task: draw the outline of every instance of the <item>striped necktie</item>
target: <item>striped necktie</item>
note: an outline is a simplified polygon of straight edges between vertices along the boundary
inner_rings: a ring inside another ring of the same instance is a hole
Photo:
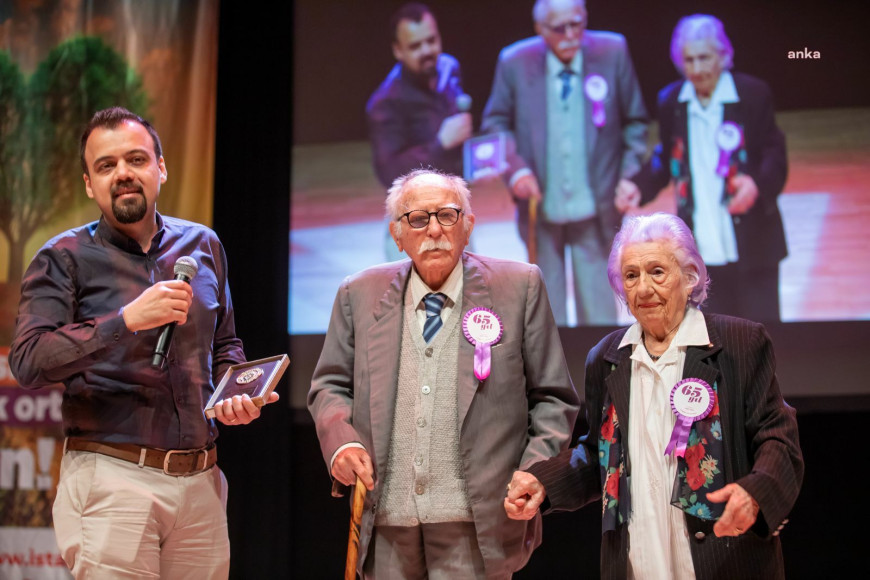
[[[571,78],[574,72],[568,68],[564,68],[558,75],[562,81],[562,85],[561,98],[564,102],[571,93]]]
[[[426,313],[426,319],[423,331],[423,338],[428,344],[433,339],[442,326],[442,320],[440,316],[441,311],[445,303],[447,296],[442,293],[429,293],[424,297],[424,301]]]

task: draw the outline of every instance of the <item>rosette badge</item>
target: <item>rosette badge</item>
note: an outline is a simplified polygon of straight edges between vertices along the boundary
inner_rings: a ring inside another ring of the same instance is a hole
[[[484,380],[489,376],[491,369],[491,345],[497,342],[501,337],[503,330],[503,325],[497,314],[488,308],[479,307],[469,310],[464,316],[462,326],[466,338],[475,346],[474,361],[474,375],[480,380]]]
[[[690,430],[693,422],[705,418],[713,409],[715,397],[714,391],[707,382],[697,378],[686,378],[676,384],[672,389],[670,395],[670,401],[672,409],[676,417],[676,422],[670,439],[664,453],[666,455],[676,452],[677,456],[684,457]]]

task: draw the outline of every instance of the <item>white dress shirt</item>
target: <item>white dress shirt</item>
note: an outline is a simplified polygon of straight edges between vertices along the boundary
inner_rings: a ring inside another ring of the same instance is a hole
[[[723,202],[724,180],[716,172],[720,156],[720,149],[716,141],[717,132],[723,122],[724,104],[739,102],[732,75],[727,70],[721,74],[707,107],[702,106],[691,82],[685,80],[678,97],[679,102],[688,102],[688,146],[694,208],[693,217],[694,225],[693,232],[701,255],[706,265],[719,266],[738,261],[737,243],[732,218]]]
[[[631,461],[631,510],[628,526],[630,540],[629,561],[630,577],[637,579],[695,579],[684,512],[670,503],[677,467],[677,459],[674,454],[664,455],[664,451],[671,436],[675,423],[675,417],[670,406],[669,397],[672,387],[682,379],[687,347],[693,345],[708,345],[709,339],[703,315],[697,308],[689,306],[681,325],[668,348],[657,361],[653,362],[642,343],[642,329],[638,323],[631,325],[619,346],[632,345],[628,445]]]

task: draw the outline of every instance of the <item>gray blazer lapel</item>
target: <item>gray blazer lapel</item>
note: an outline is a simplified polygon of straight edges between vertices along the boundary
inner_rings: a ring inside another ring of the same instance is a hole
[[[461,318],[459,322],[461,327],[465,314],[470,310],[477,307],[493,308],[486,279],[480,267],[480,263],[471,255],[463,253],[463,290]],[[460,330],[460,341],[458,357],[458,421],[461,429],[471,403],[478,387],[479,383],[473,372],[474,346],[465,337]]]
[[[607,80],[606,70],[603,69],[597,59],[594,51],[590,50],[590,40],[588,36],[584,36],[581,49],[583,60],[581,74],[579,81],[579,89],[583,91],[584,101],[584,119],[585,137],[587,158],[590,168],[593,161],[593,156],[599,131],[595,126],[592,119],[592,101],[586,96],[585,89],[585,81],[588,76],[594,74],[598,74]],[[612,98],[613,87],[608,86],[608,99]],[[607,119],[607,122],[616,122],[616,120],[611,119]]]
[[[546,86],[546,59],[547,49],[542,40],[540,49],[525,63],[526,67],[527,88],[530,96],[529,114],[534,116],[531,128],[531,150],[534,157],[535,166],[533,169],[540,184],[543,188],[546,171],[546,145],[547,137],[546,133],[547,121]]]
[[[368,377],[370,395],[369,399],[372,428],[372,437],[374,441],[374,460],[376,467],[382,467],[386,465],[392,421],[394,416],[403,319],[403,301],[411,265],[410,261],[401,267],[373,311],[375,322],[368,330],[367,335],[366,369]]]

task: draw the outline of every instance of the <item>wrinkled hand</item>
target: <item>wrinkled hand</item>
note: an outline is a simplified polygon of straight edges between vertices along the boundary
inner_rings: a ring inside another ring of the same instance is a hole
[[[472,118],[470,113],[459,113],[446,118],[442,122],[437,135],[439,141],[445,150],[451,149],[463,143],[472,136]]]
[[[619,212],[625,214],[628,210],[640,207],[641,193],[637,185],[632,181],[625,179],[620,179],[616,187],[614,203],[616,208]]]
[[[504,503],[505,511],[510,519],[519,520],[529,520],[534,517],[546,496],[545,488],[535,476],[527,472],[521,471],[515,471],[511,481],[508,485],[507,493]]]
[[[193,297],[192,287],[187,283],[179,280],[172,280],[159,282],[148,288],[135,299],[123,308],[122,316],[127,327],[132,332],[151,329],[173,322],[184,325]]]
[[[366,450],[358,447],[349,447],[344,449],[338,454],[333,462],[332,469],[332,476],[344,485],[351,486],[355,485],[357,476],[361,479],[363,483],[369,491],[374,490],[373,470],[372,463],[369,455]]]
[[[248,394],[244,394],[225,399],[217,403],[214,408],[215,412],[215,419],[226,425],[244,425],[249,423],[256,419],[260,416],[261,410],[251,399]],[[272,392],[266,404],[275,403],[279,398],[278,393]]]
[[[742,215],[749,211],[754,205],[758,197],[759,193],[757,186],[753,179],[749,175],[743,174],[738,174],[731,178],[730,182],[735,191],[728,204],[728,210],[731,215]]]
[[[534,198],[538,200],[542,197],[539,184],[535,176],[530,173],[519,178],[513,185],[513,192],[515,197],[519,199],[527,199]]]
[[[758,503],[739,484],[731,483],[719,490],[707,494],[707,499],[715,504],[727,501],[723,514],[714,526],[714,532],[717,537],[730,536],[738,536],[749,530],[756,521],[759,508]]]

